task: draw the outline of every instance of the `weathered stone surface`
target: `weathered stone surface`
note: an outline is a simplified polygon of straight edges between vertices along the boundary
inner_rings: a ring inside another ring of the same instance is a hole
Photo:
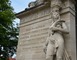
[[[26,12],[26,11],[23,12],[17,15],[17,18],[18,16],[21,20],[20,21],[20,28],[19,39],[17,53],[17,60],[45,60],[46,58],[45,53],[43,51],[43,46],[46,40],[49,35],[48,36],[49,30],[49,28],[52,23],[53,17],[52,19],[51,12],[52,10],[50,4],[49,5],[47,4],[43,5],[41,5]],[[61,19],[65,21],[67,26],[70,33],[69,34],[64,36],[64,43],[66,51],[67,55],[68,53],[68,59],[69,57],[73,60],[76,60],[76,43],[75,43],[76,41],[75,36],[76,38],[75,33],[75,10],[74,3],[73,3],[70,1],[67,0],[63,2],[62,6],[62,10],[60,10],[60,15]]]

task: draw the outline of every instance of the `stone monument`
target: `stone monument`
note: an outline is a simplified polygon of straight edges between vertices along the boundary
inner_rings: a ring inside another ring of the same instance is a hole
[[[75,31],[76,33],[75,24],[75,0],[37,0],[33,2],[30,2],[28,6],[29,6],[29,7],[25,9],[25,10],[18,13],[16,15],[20,20],[20,29],[19,38],[17,52],[17,60],[76,60],[76,36]]]

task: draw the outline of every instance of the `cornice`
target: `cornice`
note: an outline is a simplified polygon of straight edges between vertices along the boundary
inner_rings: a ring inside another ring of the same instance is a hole
[[[19,18],[23,15],[27,13],[29,13],[40,8],[47,6],[47,5],[50,6],[50,0],[47,0],[46,2],[38,5],[30,8],[26,8],[26,9],[20,12],[15,14],[17,18]],[[75,0],[61,0],[62,2],[66,1],[70,1],[75,4],[76,4]]]
[[[37,6],[35,6],[31,8],[27,8],[24,10],[20,12],[15,14],[17,18],[19,18],[23,15],[31,12],[38,9],[49,5],[48,4],[47,2],[45,3],[43,3]]]

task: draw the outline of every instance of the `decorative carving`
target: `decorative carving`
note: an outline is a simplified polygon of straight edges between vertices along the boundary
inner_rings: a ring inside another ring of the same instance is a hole
[[[30,2],[28,5],[29,8],[35,7],[36,6],[36,2],[34,1],[35,2]]]
[[[36,0],[37,5],[44,3],[44,0]]]
[[[44,47],[44,51],[46,55],[46,59],[49,60],[56,60],[54,59],[59,60],[63,60],[62,57],[63,59],[64,47],[64,41],[63,34],[68,34],[69,33],[67,29],[67,27],[65,23],[65,21],[60,19],[60,12],[59,14],[60,10],[59,12],[60,6],[59,8],[60,4],[59,6],[60,0],[51,0],[54,2],[50,4],[52,4],[52,8],[51,6],[52,10],[51,14],[52,13],[53,22],[51,26],[49,28],[51,32],[49,32],[49,36],[48,36]]]
[[[34,7],[42,4],[48,1],[46,0],[37,0],[33,2],[31,2],[27,5],[31,8],[32,7]]]
[[[61,7],[61,0],[51,0],[51,6],[52,8],[56,6]]]
[[[31,2],[28,4],[29,8],[31,8],[39,5],[45,2],[43,1],[45,0],[37,0],[33,2]]]

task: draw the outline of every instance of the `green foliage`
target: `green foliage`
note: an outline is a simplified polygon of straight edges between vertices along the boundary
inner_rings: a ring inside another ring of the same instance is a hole
[[[18,30],[18,26],[17,27],[14,27],[13,22],[14,22],[14,20],[16,17],[15,17],[15,13],[13,12],[13,8],[11,7],[11,3],[10,0],[0,0],[0,45],[2,45],[3,47],[5,47],[5,51],[7,56],[9,54],[7,53],[7,48],[9,48],[9,47],[17,46],[17,41],[18,41],[18,32],[20,31]],[[6,48],[6,47],[8,47]],[[0,59],[1,60],[1,58]],[[5,55],[5,54],[4,54]],[[6,58],[6,57],[5,58]]]

